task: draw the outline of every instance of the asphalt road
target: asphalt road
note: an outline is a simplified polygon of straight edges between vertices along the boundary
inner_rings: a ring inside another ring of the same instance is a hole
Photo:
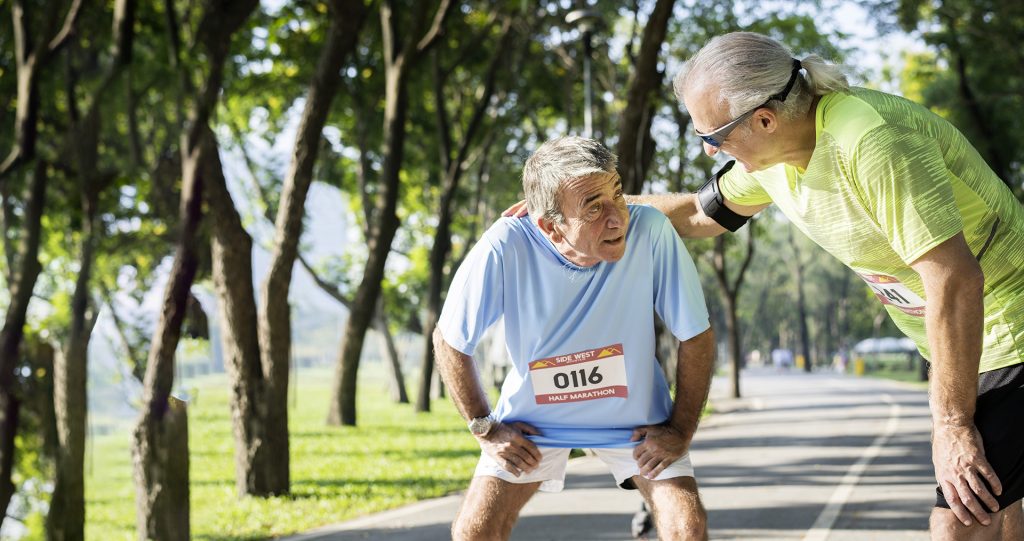
[[[725,380],[716,380],[711,399],[716,412],[702,424],[692,448],[692,458],[709,518],[710,538],[716,540],[747,540],[863,541],[882,540],[927,541],[927,519],[934,499],[934,480],[931,472],[927,397],[923,389],[880,380],[762,369],[743,373],[743,400],[726,399]],[[571,461],[565,490],[557,494],[538,494],[525,508],[512,536],[516,540],[628,540],[631,515],[639,509],[640,499],[636,492],[618,489],[600,461],[590,456]],[[459,494],[353,520],[287,539],[291,541],[348,541],[366,538],[397,541],[435,541],[449,538],[448,527],[459,505]]]

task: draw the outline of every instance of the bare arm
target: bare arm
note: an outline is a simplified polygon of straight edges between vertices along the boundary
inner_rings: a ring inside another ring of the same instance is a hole
[[[704,405],[707,399],[713,373],[715,352],[714,332],[709,328],[691,339],[680,342],[677,354],[676,393],[672,412],[666,426],[640,427],[634,431],[634,439],[644,438],[643,442],[635,448],[634,455],[640,467],[640,475],[653,480],[666,468],[687,452],[697,428]]]
[[[436,328],[433,335],[433,341],[438,370],[459,412],[468,420],[489,415],[490,407],[472,357],[457,350],[445,341],[440,329]],[[483,451],[496,460],[505,470],[518,476],[523,472],[533,471],[539,464],[542,455],[536,445],[526,438],[524,434],[540,434],[535,428],[525,423],[498,423],[488,434],[476,437]]]
[[[972,515],[986,526],[990,521],[988,514],[979,503],[983,502],[994,511],[999,506],[981,479],[986,479],[995,494],[1001,493],[1001,485],[985,457],[980,436],[974,424],[979,364],[982,348],[984,275],[961,233],[939,245],[913,263],[912,267],[922,278],[927,299],[925,321],[933,369],[930,385],[930,404],[933,421],[933,457],[937,480],[952,510],[965,525],[970,525]]]
[[[438,370],[458,410],[466,420],[487,416],[490,412],[490,407],[472,357],[461,352],[450,346],[444,339],[440,329],[435,329],[433,336],[433,341]]]
[[[679,235],[684,238],[714,237],[728,231],[705,214],[699,203],[695,193],[674,193],[676,194],[642,195],[626,195],[626,201],[630,204],[639,204],[650,205],[667,216]],[[753,206],[740,205],[725,199],[725,206],[735,212],[744,216],[752,216],[766,208],[768,204]]]
[[[677,354],[676,389],[673,412],[668,424],[681,432],[685,438],[688,446],[696,431],[702,411],[708,396],[714,369],[715,343],[713,330],[711,328],[688,340],[680,342]]]

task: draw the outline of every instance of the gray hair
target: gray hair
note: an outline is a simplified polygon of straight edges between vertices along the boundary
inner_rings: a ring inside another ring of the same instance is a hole
[[[786,86],[793,69],[793,55],[785,46],[767,36],[750,32],[735,32],[714,37],[686,63],[674,79],[673,86],[676,97],[681,103],[685,92],[691,89],[710,89],[717,91],[721,105],[727,106],[731,117],[735,117],[759,105]],[[828,63],[818,55],[810,55],[799,61],[805,74],[799,76],[785,102],[772,101],[767,107],[777,111],[783,118],[790,120],[806,113],[810,107],[813,97],[848,89],[849,85],[841,66]]]
[[[595,175],[615,172],[617,157],[600,143],[591,139],[573,136],[552,139],[541,145],[528,159],[524,167],[522,180],[529,213],[534,220],[543,218],[556,223],[563,223],[564,219],[560,204],[560,194],[562,185],[570,181]]]

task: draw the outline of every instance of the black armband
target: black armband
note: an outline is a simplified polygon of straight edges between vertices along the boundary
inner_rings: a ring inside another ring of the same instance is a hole
[[[733,211],[726,206],[719,185],[719,179],[734,166],[736,160],[731,160],[712,176],[698,191],[698,199],[705,214],[730,231],[734,232],[747,223],[750,217],[741,215]]]

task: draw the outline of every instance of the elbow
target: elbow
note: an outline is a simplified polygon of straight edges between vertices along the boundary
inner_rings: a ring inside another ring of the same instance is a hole
[[[964,276],[964,282],[962,286],[956,289],[968,293],[968,299],[976,303],[980,306],[984,306],[985,300],[985,275],[981,270],[981,265],[976,265],[971,271]]]
[[[975,261],[975,264],[971,266],[971,267],[964,278],[965,283],[965,287],[983,297],[984,295],[985,276],[979,262]]]
[[[447,347],[447,343],[439,327],[435,326],[435,328],[432,334],[432,341],[435,353],[435,354],[440,351]]]
[[[725,232],[726,228],[720,225],[717,221],[706,214],[696,193],[687,195],[686,201],[677,212],[670,216],[673,225],[681,238],[705,238],[718,236]]]
[[[439,327],[436,327],[432,334],[432,339],[434,363],[442,377],[445,372],[452,348],[444,338],[442,333]]]
[[[947,275],[946,288],[960,294],[968,293],[973,294],[982,295],[984,290],[985,277],[979,261],[972,257],[968,258],[964,258],[956,265],[951,266]]]

